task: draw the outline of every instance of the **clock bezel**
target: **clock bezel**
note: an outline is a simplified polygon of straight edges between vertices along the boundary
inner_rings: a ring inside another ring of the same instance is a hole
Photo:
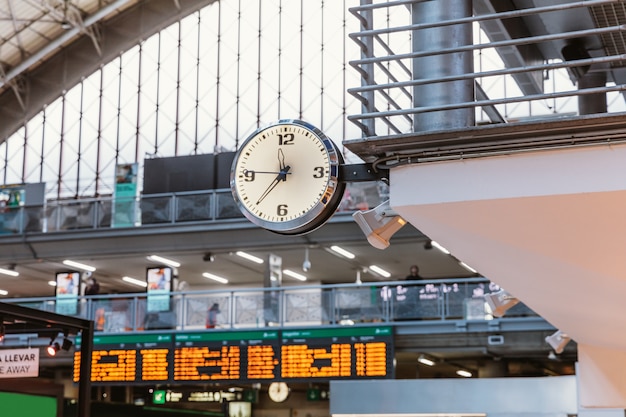
[[[340,166],[343,162],[343,158],[336,144],[319,129],[307,122],[297,119],[281,119],[256,130],[246,138],[238,150],[233,160],[230,179],[231,191],[237,206],[244,216],[253,223],[265,229],[279,234],[292,235],[299,235],[311,232],[322,226],[334,213],[341,202],[346,186],[339,178]],[[329,174],[325,192],[315,205],[303,215],[289,221],[271,221],[258,217],[248,209],[239,196],[236,179],[236,172],[242,152],[246,150],[249,143],[264,132],[277,127],[293,125],[308,130],[324,146],[329,165]]]

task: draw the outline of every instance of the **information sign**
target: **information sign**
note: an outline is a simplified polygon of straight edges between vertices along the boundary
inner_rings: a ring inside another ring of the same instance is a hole
[[[377,327],[295,330],[239,331],[210,331],[206,332],[112,335],[95,336],[91,361],[92,383],[97,384],[186,384],[200,382],[247,382],[348,379],[393,378],[393,333],[391,327],[381,326]],[[79,381],[80,353],[77,349],[74,362],[74,382]]]

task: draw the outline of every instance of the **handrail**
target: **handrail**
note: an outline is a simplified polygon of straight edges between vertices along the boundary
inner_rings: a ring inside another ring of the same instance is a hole
[[[348,35],[361,49],[361,57],[348,62],[361,77],[361,84],[347,89],[362,105],[360,113],[348,115],[348,119],[361,128],[361,137],[348,140],[357,148],[361,142],[372,144],[368,141],[414,133],[434,133],[455,127],[442,123],[424,124],[424,114],[463,114],[471,127],[543,117],[575,118],[589,114],[586,105],[594,105],[594,113],[620,113],[624,111],[624,101],[618,99],[626,89],[626,80],[612,70],[624,61],[622,43],[610,41],[619,38],[626,30],[625,22],[614,11],[615,0],[593,0],[509,10],[505,7],[495,10],[486,2],[474,2],[474,11],[468,15],[445,14],[439,21],[417,6],[422,0],[401,0],[379,3],[365,2],[349,10],[361,24],[359,30]],[[420,38],[426,41],[431,34],[452,26],[461,27],[474,34],[431,48],[421,46]],[[588,16],[588,20],[567,30],[535,31],[525,25],[531,19],[541,22],[559,18],[565,21],[574,16]],[[578,45],[582,40],[593,38],[604,44],[589,53],[581,47],[577,56],[560,50],[565,45]],[[433,91],[436,97],[459,97],[453,100],[426,100],[422,97]],[[421,71],[423,67],[436,62],[446,70]],[[462,58],[468,61],[464,67],[446,67]],[[595,76],[593,85],[582,81],[587,72]],[[453,85],[463,89],[464,95],[452,94]],[[606,15],[607,22],[593,17]],[[479,88],[484,94],[474,94]]]
[[[470,320],[485,321],[493,318],[485,307],[483,294],[500,289],[483,277],[406,281],[396,281],[381,283],[316,285],[270,288],[241,288],[233,289],[173,292],[168,295],[143,293],[80,296],[73,299],[48,297],[8,299],[3,301],[38,309],[94,320],[96,331],[106,333],[170,329],[180,330],[261,328],[269,327],[371,325],[371,323],[387,323],[458,320]],[[521,302],[507,313],[507,317],[538,316]],[[218,303],[219,311],[216,322],[209,321],[209,308]]]
[[[115,198],[111,196],[62,200],[50,200],[43,205],[6,208],[0,211],[0,236],[29,233],[51,233],[90,229],[104,229],[120,227],[136,227],[157,225],[186,224],[193,222],[220,222],[244,219],[233,198],[230,189],[216,189],[158,194],[142,195],[134,199],[134,203],[128,205],[128,198],[117,206]],[[368,183],[348,184],[348,189],[338,211],[354,211],[358,209],[367,209],[378,205],[384,198],[379,192],[374,195],[366,189]],[[113,218],[115,211],[126,210],[126,217],[135,221],[119,225]]]

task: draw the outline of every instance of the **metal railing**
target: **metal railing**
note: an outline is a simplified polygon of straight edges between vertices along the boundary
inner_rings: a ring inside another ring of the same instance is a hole
[[[167,329],[190,330],[217,328],[225,329],[258,328],[270,326],[290,327],[317,326],[337,326],[379,323],[391,323],[403,321],[489,320],[493,318],[485,305],[483,294],[499,289],[485,278],[462,278],[381,283],[347,284],[269,288],[246,288],[227,291],[199,291],[152,295],[144,293],[95,295],[73,298],[36,298],[8,299],[3,301],[27,307],[94,320],[96,331],[108,333]],[[525,316],[538,316],[521,302],[506,313],[507,318]],[[220,309],[216,317],[209,316],[209,309],[216,304]]]
[[[581,100],[594,107],[589,113],[625,112],[623,95],[626,81],[617,70],[626,59],[626,48],[623,41],[626,30],[623,12],[626,8],[622,0],[599,0],[572,2],[510,10],[503,4],[497,12],[492,2],[475,0],[467,15],[461,16],[455,12],[448,13],[444,8],[455,8],[451,3],[408,0],[381,2],[362,0],[361,5],[349,10],[361,23],[361,31],[349,35],[361,48],[361,58],[350,62],[361,76],[361,86],[347,90],[362,103],[362,113],[347,117],[361,128],[363,138],[395,136],[420,131],[429,120],[459,110],[468,110],[476,126],[486,123],[505,123],[522,119],[551,116],[568,117],[577,116],[590,109],[580,105]],[[467,95],[449,94],[455,83],[470,91]],[[570,22],[564,32],[555,33],[559,21]],[[542,22],[545,32],[539,31],[531,22]],[[470,32],[468,36],[453,31],[464,27]],[[426,41],[437,34],[435,39],[442,44],[432,45]],[[468,60],[466,67],[455,66],[458,60]],[[440,7],[439,12],[429,16],[430,7]],[[451,97],[439,101],[438,96]],[[459,39],[445,40],[453,35]],[[437,91],[441,94],[421,94]],[[454,4],[463,5],[462,0]]]
[[[233,199],[230,189],[213,190],[143,195],[130,204],[122,201],[121,208],[131,213],[123,213],[126,218],[135,219],[130,222],[126,222],[121,226],[115,222],[116,210],[120,209],[113,197],[108,197],[48,201],[45,206],[24,206],[12,208],[6,207],[0,211],[0,238],[4,235],[21,234],[31,232],[59,232],[86,229],[96,229],[120,227],[138,227],[144,225],[156,225],[179,224],[191,222],[210,222],[225,221],[244,218]],[[376,207],[386,196],[385,185],[380,182],[349,184],[339,208],[339,212]]]

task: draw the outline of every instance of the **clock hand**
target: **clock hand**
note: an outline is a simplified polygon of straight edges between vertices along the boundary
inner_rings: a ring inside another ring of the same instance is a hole
[[[288,173],[289,175],[290,166],[286,166],[285,168],[281,169],[281,170],[276,177],[264,192],[259,198],[256,203],[256,204],[260,204],[265,198],[277,185],[280,181],[286,181],[286,177]]]
[[[282,174],[282,172],[272,171],[265,171],[247,170],[247,169],[243,171],[243,176],[247,175],[247,173],[252,173],[252,175],[257,174],[272,174],[277,175]],[[283,174],[287,174],[289,175],[293,173],[289,172],[286,172]]]
[[[281,172],[285,169],[284,156],[282,149],[283,148],[278,148],[278,157],[280,170]]]

